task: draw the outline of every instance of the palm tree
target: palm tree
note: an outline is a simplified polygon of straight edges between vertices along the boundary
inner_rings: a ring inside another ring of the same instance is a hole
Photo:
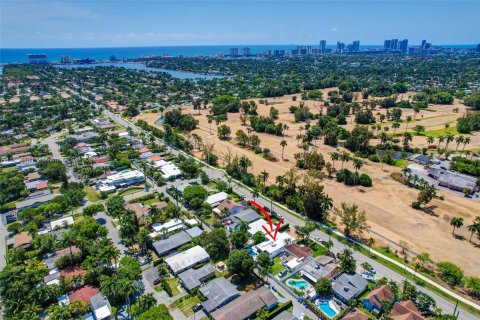
[[[450,144],[455,139],[453,135],[449,134],[448,133],[446,140],[446,144],[445,148],[448,149],[449,142]]]
[[[480,234],[480,216],[477,216],[474,220],[472,224],[468,226],[467,227],[468,231],[472,232],[471,233],[471,236],[469,240],[471,243],[472,238],[474,234],[475,233],[476,233]]]
[[[455,229],[463,226],[463,218],[459,217],[453,217],[451,220],[450,225],[454,227],[453,228],[452,234],[455,234]]]
[[[465,149],[466,145],[470,144],[471,140],[471,138],[469,137],[465,137],[463,142],[463,146],[462,153]]]
[[[442,136],[439,136],[437,137],[438,141],[437,150],[441,149],[440,148],[440,144],[444,142],[445,141],[445,137],[441,135]]]
[[[356,179],[358,172],[364,164],[364,161],[362,159],[358,158],[354,158],[353,161],[353,165],[355,169],[354,184],[355,186],[356,182]]]
[[[338,152],[333,152],[329,154],[331,155],[330,156],[332,161],[333,168],[335,169],[334,163],[340,159],[340,153]]]
[[[266,180],[268,179],[269,175],[269,173],[265,170],[261,172],[260,175],[261,178],[263,183],[263,188],[265,188]]]
[[[345,162],[346,162],[350,161],[351,157],[349,153],[345,151],[340,155],[340,160],[343,162],[341,162],[342,164],[341,169],[343,169],[344,163]]]
[[[260,193],[258,189],[259,188],[254,188],[252,192],[253,201],[255,202],[256,198],[259,197]]]
[[[392,125],[392,126],[394,129],[394,137],[395,135],[397,130],[400,126],[400,123],[398,122],[394,122]]]
[[[282,152],[281,156],[283,160],[284,158],[284,149],[287,145],[287,141],[282,139],[282,142],[281,140],[280,144],[282,148]]]
[[[455,139],[456,145],[457,143],[456,147],[455,152],[457,152],[458,148],[461,143],[463,143],[464,139],[464,136],[462,135],[458,136]]]
[[[445,123],[444,128],[445,126],[445,133],[447,133],[447,131],[450,126],[450,124],[449,123]]]
[[[411,116],[407,116],[406,119],[406,123],[407,121],[405,132],[407,132],[409,123],[412,119],[412,117]]]
[[[427,144],[430,145],[434,143],[434,137],[430,136],[429,136],[425,139],[427,140]]]

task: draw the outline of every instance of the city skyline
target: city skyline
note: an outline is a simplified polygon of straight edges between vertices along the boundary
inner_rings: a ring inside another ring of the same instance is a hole
[[[425,1],[410,3],[395,1],[365,1],[361,0],[346,2],[318,1],[293,2],[285,1],[274,3],[269,1],[251,2],[220,1],[214,2],[172,2],[166,1],[137,3],[130,1],[121,2],[121,7],[114,0],[95,3],[78,1],[55,1],[51,2],[29,1],[22,2],[2,0],[0,47],[5,48],[70,48],[221,45],[318,44],[319,39],[325,39],[329,45],[340,41],[348,43],[358,40],[367,45],[382,45],[383,39],[409,39],[409,43],[416,44],[427,38],[431,43],[442,45],[473,44],[478,43],[478,39],[472,38],[480,28],[480,21],[474,13],[480,11],[480,3],[468,1]]]

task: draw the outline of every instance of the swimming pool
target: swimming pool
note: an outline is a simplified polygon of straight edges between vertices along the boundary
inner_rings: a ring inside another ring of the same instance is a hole
[[[338,313],[330,304],[330,301],[322,300],[320,301],[317,302],[317,303],[321,311],[331,318],[335,317]]]
[[[288,285],[295,288],[299,290],[306,290],[309,286],[308,282],[307,282],[304,280],[292,280],[294,279],[287,281],[287,285]]]
[[[251,256],[255,258],[257,254],[252,247],[248,247],[249,252]]]

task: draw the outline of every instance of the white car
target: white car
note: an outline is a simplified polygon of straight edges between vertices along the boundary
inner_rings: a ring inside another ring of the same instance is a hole
[[[300,313],[299,320],[304,320],[305,314],[304,313]]]

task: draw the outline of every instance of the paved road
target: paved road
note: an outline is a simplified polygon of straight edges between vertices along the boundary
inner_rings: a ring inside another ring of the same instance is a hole
[[[354,256],[357,260],[359,265],[366,261],[368,262],[376,269],[379,276],[384,276],[398,282],[403,280],[405,277],[401,275],[370,258],[358,252],[354,252]],[[420,286],[416,285],[417,289],[433,297],[436,301],[439,308],[440,308],[446,313],[452,314],[455,307],[453,303],[429,290],[427,290]],[[297,225],[304,225],[305,222],[301,219],[291,214],[280,207],[276,207],[274,210],[283,216],[286,222],[290,224],[291,228]],[[125,127],[130,128],[137,133],[143,132],[142,129],[107,110],[103,112],[112,120]],[[214,178],[226,180],[224,171],[208,167],[204,167],[204,171],[212,178]],[[232,184],[236,192],[243,194],[249,199],[253,199],[253,196],[250,191],[242,186],[238,185],[237,186],[233,180]],[[476,320],[479,318],[459,308],[460,312],[458,319],[463,320]],[[332,239],[334,246],[331,250],[336,253],[344,249],[345,245],[334,239]],[[315,230],[312,236],[317,236],[323,239],[328,239],[328,235],[319,230]],[[270,202],[262,198],[257,198],[256,201],[261,204],[270,206]],[[93,102],[82,96],[87,101],[89,101],[97,107],[101,107],[94,102]],[[177,154],[181,153],[173,148],[172,153]],[[156,139],[158,143],[162,144],[162,140]]]
[[[60,152],[60,148],[58,144],[56,142],[57,137],[58,138],[59,134],[54,134],[45,139],[44,142],[49,148],[52,153],[52,157],[60,160],[64,163],[66,164],[65,158],[63,156]],[[67,165],[67,178],[69,182],[79,182],[79,180],[71,167]]]
[[[117,249],[119,249],[122,257],[124,256],[127,249],[125,245],[123,243],[119,234],[119,230],[114,225],[112,221],[113,219],[105,213],[101,212],[96,214],[95,219],[99,220],[100,219],[104,220],[105,222],[104,226],[107,228],[108,232],[108,238],[110,238]]]

